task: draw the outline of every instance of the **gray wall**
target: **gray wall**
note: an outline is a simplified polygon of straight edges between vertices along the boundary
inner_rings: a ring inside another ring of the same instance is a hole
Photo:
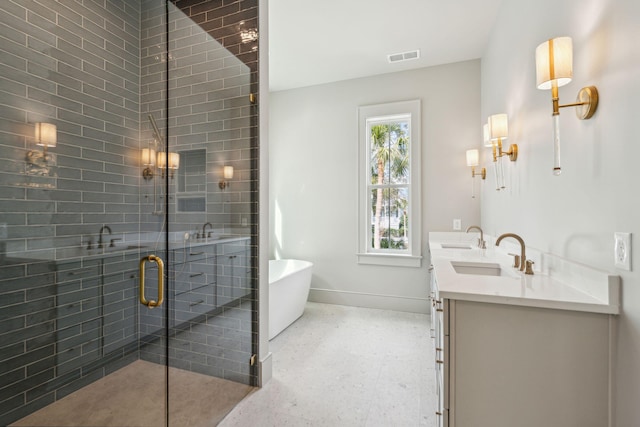
[[[427,312],[428,253],[426,249],[428,231],[451,231],[453,218],[460,218],[464,227],[479,222],[479,200],[471,198],[471,175],[465,159],[465,150],[477,146],[482,137],[477,121],[480,104],[480,61],[469,61],[437,67],[427,68],[292,90],[271,93],[269,102],[271,256],[279,258],[306,259],[314,263],[311,300],[411,311]],[[422,235],[423,259],[421,268],[382,267],[356,264],[357,242],[357,106],[413,99],[417,98],[422,102]]]
[[[482,112],[476,127],[491,114],[502,112],[510,114],[510,142],[520,144],[520,156],[511,169],[509,190],[499,193],[487,189],[482,196],[482,226],[493,235],[509,231],[521,234],[528,246],[622,276],[622,313],[617,318],[617,354],[613,356],[616,367],[613,389],[616,401],[613,413],[617,427],[639,425],[640,407],[637,403],[640,392],[640,250],[633,250],[632,272],[614,268],[613,235],[616,231],[640,233],[640,204],[637,197],[637,164],[640,148],[637,142],[637,100],[640,93],[640,51],[636,45],[640,35],[640,2],[633,0],[555,1],[543,0],[539,2],[504,2],[488,47],[482,59]],[[561,109],[562,176],[552,176],[551,92],[535,89],[535,46],[549,38],[563,35],[572,36],[574,46],[574,77],[571,83],[559,89],[561,104],[572,103],[581,86],[596,85],[600,93],[600,104],[593,118],[587,121],[577,120],[571,108]],[[483,159],[488,163],[488,151]]]

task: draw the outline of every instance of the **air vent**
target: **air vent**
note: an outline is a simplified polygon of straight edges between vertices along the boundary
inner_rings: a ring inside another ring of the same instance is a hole
[[[388,55],[388,59],[389,63],[393,63],[398,62],[410,60],[417,59],[420,57],[420,51],[418,50],[413,50],[415,51],[411,51],[400,53],[392,54]]]

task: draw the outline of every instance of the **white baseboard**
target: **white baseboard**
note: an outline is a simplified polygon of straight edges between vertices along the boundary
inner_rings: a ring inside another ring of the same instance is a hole
[[[352,306],[370,308],[391,310],[425,314],[429,313],[429,302],[428,298],[418,298],[388,295],[363,293],[326,289],[311,288],[308,300],[314,302]]]
[[[270,351],[265,358],[259,360],[259,365],[258,386],[262,387],[265,385],[271,380],[272,376],[272,354]]]

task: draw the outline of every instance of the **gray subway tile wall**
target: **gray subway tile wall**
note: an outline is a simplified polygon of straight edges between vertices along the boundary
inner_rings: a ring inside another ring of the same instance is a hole
[[[163,231],[163,218],[153,214],[152,187],[140,177],[139,149],[151,136],[147,115],[153,113],[164,133],[169,117],[169,145],[179,150],[207,149],[206,213],[176,212],[175,192],[169,206],[171,231],[194,231],[208,221],[226,233],[241,233],[252,237],[241,269],[227,261],[238,255],[224,254],[214,257],[214,266],[223,278],[221,304],[216,311],[172,332],[171,362],[183,368],[251,384],[256,379],[248,363],[257,339],[254,295],[257,216],[257,106],[248,103],[248,94],[257,92],[257,39],[242,42],[241,31],[257,31],[257,3],[253,1],[174,1],[191,20],[172,10],[169,56],[165,51],[164,2],[160,0],[52,1],[28,2],[5,0],[0,4],[0,223],[7,224],[8,236],[0,239],[0,423],[7,424],[74,391],[141,357],[140,347],[148,354],[156,353],[155,362],[164,363],[163,340],[145,334],[153,329],[139,321],[141,308],[136,299],[139,253],[123,253],[97,257],[77,255],[77,249],[97,244],[99,227],[108,223],[114,234]],[[33,141],[33,123],[42,121],[57,124],[59,144],[49,150],[56,164],[46,172],[30,173],[25,168],[25,152],[38,148]],[[224,165],[233,165],[236,171],[230,188],[224,193],[217,186]]]

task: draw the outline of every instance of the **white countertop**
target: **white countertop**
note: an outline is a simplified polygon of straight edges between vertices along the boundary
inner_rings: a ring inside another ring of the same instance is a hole
[[[537,270],[534,275],[527,275],[512,267],[513,258],[494,246],[484,250],[477,248],[475,244],[478,234],[464,235],[460,233],[430,233],[429,245],[440,298],[568,310],[613,314],[619,314],[620,306],[619,292],[620,280],[618,276],[565,261],[554,260],[550,255],[542,254],[542,258],[548,267],[544,274]],[[451,261],[474,263],[496,263],[500,265],[503,276],[487,276],[472,274],[463,274],[455,271]],[[442,245],[466,243],[467,241],[473,249],[442,248]]]

